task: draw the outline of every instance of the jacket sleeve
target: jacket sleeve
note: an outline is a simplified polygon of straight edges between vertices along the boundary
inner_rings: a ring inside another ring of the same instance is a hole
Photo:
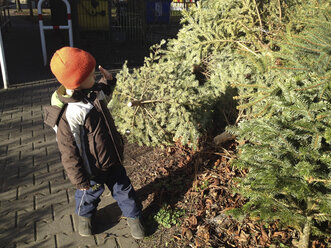
[[[113,74],[113,79],[111,80],[106,80],[105,78],[101,78],[99,82],[97,84],[98,90],[102,90],[105,94],[105,95],[110,96],[113,92],[116,85],[117,80]]]
[[[89,180],[87,175],[84,169],[83,161],[80,155],[80,153],[74,137],[66,120],[61,118],[58,125],[57,134],[57,141],[58,145],[61,155],[61,159],[62,163],[70,181],[74,185],[79,189],[81,188],[85,188],[89,187]]]

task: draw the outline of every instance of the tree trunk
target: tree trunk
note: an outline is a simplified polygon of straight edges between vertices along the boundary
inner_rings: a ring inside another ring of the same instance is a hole
[[[22,11],[20,0],[16,0],[16,10],[18,11]]]
[[[30,13],[31,18],[33,15],[32,1],[32,0],[29,0],[27,1]]]
[[[311,233],[312,217],[310,216],[306,218],[308,219],[307,220],[304,227],[302,235],[300,236],[299,245],[300,248],[309,248],[310,235]]]

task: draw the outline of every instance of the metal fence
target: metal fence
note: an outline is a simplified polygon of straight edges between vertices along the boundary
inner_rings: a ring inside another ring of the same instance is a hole
[[[112,40],[117,42],[132,41],[142,41],[144,37],[144,27],[142,5],[144,1],[134,0],[121,1],[117,0],[79,0],[77,3],[77,9],[78,23],[80,31],[102,31],[109,32]]]

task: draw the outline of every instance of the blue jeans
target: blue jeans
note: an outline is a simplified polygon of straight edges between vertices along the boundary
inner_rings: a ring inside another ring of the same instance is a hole
[[[120,165],[115,165],[110,168],[108,172],[103,173],[92,180],[90,182],[91,187],[87,190],[81,190],[77,189],[75,194],[76,208],[76,213],[80,216],[87,217],[91,217],[96,210],[101,196],[105,189],[104,184],[106,184],[110,191],[113,197],[117,202],[122,212],[125,217],[135,218],[139,216],[141,212],[141,204],[137,200],[134,188],[131,184],[130,179],[127,177],[126,172],[124,167]]]

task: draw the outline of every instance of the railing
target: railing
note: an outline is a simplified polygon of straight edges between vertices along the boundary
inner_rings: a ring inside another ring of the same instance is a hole
[[[53,30],[62,29],[68,29],[69,35],[69,44],[72,48],[73,46],[73,39],[72,26],[71,9],[68,0],[61,0],[66,4],[67,10],[67,15],[68,25],[52,26],[44,26],[43,21],[42,8],[42,4],[45,0],[39,0],[38,5],[38,15],[40,31],[42,49],[44,64],[45,67],[47,63],[47,59],[46,44],[45,39],[44,30],[50,30],[55,29]]]
[[[10,24],[11,26],[10,20],[10,16],[9,9],[11,6],[7,4],[2,4],[0,7],[0,26],[1,24],[0,33],[0,58],[1,70],[4,87],[6,90],[8,87],[8,74],[6,64],[4,48],[3,46],[2,31],[3,28],[7,28]]]

